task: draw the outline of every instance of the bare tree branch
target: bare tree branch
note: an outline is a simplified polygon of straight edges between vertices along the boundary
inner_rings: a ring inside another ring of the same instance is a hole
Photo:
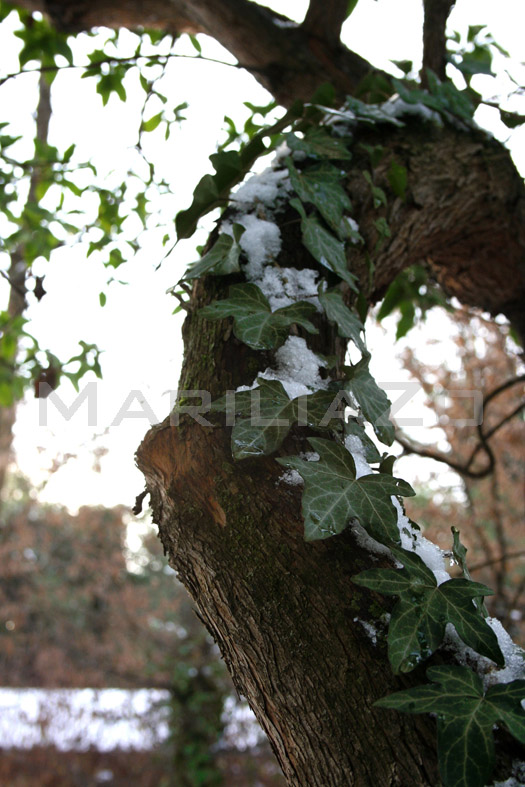
[[[445,454],[436,451],[408,440],[400,434],[396,432],[396,440],[403,448],[405,454],[414,454],[433,459],[446,464],[461,475],[474,479],[479,479],[487,477],[493,471],[495,460],[493,453],[488,441],[503,425],[525,408],[524,401],[503,418],[493,427],[485,433],[480,422],[477,427],[479,441],[466,463],[455,462]],[[509,388],[525,380],[525,375],[520,375],[506,381],[484,397],[482,413],[488,403],[498,395]],[[480,450],[484,451],[488,458],[488,463],[486,467],[478,471],[474,471],[470,469],[475,457]]]
[[[469,567],[469,572],[480,570],[484,568],[498,563],[525,556],[525,549],[520,551],[507,553],[499,556],[499,557],[488,560],[482,562]]]
[[[310,35],[321,39],[331,45],[335,45],[339,42],[342,26],[347,14],[348,4],[348,0],[310,0],[308,11],[302,25],[303,30]]]

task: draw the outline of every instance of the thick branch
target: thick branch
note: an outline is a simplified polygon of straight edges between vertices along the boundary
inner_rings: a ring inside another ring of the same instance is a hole
[[[374,69],[367,61],[340,45],[334,36],[314,36],[310,27],[298,26],[287,18],[249,0],[175,0],[168,3],[163,0],[152,0],[147,3],[137,0],[96,0],[88,3],[81,0],[20,0],[20,6],[48,13],[56,26],[60,29],[73,32],[98,26],[159,29],[176,34],[185,33],[205,33],[213,37],[233,54],[238,60],[282,105],[289,106],[297,99],[308,100],[323,82],[332,82],[341,100],[347,95],[355,92],[362,79]],[[327,17],[336,25],[336,9],[344,3],[331,0],[333,10]]]
[[[447,62],[446,49],[446,25],[449,13],[456,0],[424,0],[423,56],[423,61],[421,75],[422,84],[427,87],[427,69],[431,70],[443,81],[446,77],[446,66]]]
[[[311,35],[321,39],[331,45],[336,45],[339,40],[343,23],[346,18],[348,6],[348,0],[310,0],[309,7],[306,16],[302,25],[303,29]]]

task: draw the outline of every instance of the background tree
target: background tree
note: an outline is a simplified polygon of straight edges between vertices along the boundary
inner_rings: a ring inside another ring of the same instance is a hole
[[[199,309],[214,300],[227,301],[229,284],[243,282],[236,260],[218,252],[200,265],[202,272],[227,273],[234,278],[207,277],[194,283],[184,332],[186,355],[180,390],[207,390],[216,399],[228,389],[251,385],[256,375],[279,361],[272,351],[283,342],[290,323],[299,324],[297,349],[307,332],[318,331],[307,347],[336,361],[326,361],[332,382],[350,386],[362,412],[388,445],[390,427],[378,424],[369,395],[359,396],[356,378],[368,366],[365,352],[360,365],[343,370],[344,342],[357,289],[360,315],[381,298],[400,270],[422,260],[449,295],[498,315],[505,314],[523,336],[522,300],[524,291],[522,222],[523,185],[505,149],[471,125],[473,90],[459,91],[443,78],[443,34],[426,36],[424,83],[428,94],[408,82],[394,82],[339,44],[339,33],[349,5],[335,1],[322,7],[314,0],[301,26],[252,2],[156,5],[84,7],[64,2],[45,9],[62,29],[83,29],[95,24],[137,24],[182,32],[214,34],[291,112],[268,136],[295,124],[289,144],[307,156],[285,164],[297,201],[284,200],[275,216],[273,202],[266,206],[282,237],[281,267],[324,275],[338,305],[337,317],[327,304],[319,317],[303,306],[281,318],[273,338],[258,343],[228,322],[204,322]],[[207,429],[187,416],[175,430],[168,420],[148,434],[138,453],[165,549],[195,599],[230,668],[266,730],[289,784],[437,784],[433,722],[423,717],[399,716],[379,710],[373,703],[395,689],[422,682],[421,646],[400,671],[416,666],[408,677],[389,675],[384,638],[371,642],[359,620],[371,626],[392,607],[373,592],[371,575],[354,585],[350,578],[371,565],[370,554],[350,529],[327,541],[304,542],[299,488],[282,483],[282,468],[270,457],[232,462],[228,428]],[[178,237],[189,236],[202,213],[224,202],[230,189],[266,148],[257,136],[239,154],[215,158],[217,175],[200,182],[191,209],[177,217]],[[449,758],[459,731],[447,708],[439,726],[442,777],[447,784],[484,784],[492,769],[489,757],[481,761]],[[297,99],[307,100],[327,80],[334,90],[318,93],[314,103],[335,104],[349,94],[372,103],[397,91],[410,107],[423,104],[412,119],[404,106],[402,123],[354,99],[347,102],[345,115],[332,114],[331,122],[294,104]],[[331,443],[306,443],[304,432],[293,430],[284,443],[258,453],[297,454],[310,446],[350,462],[334,434]],[[232,290],[229,304],[210,306],[206,316],[241,316],[241,290]],[[489,644],[476,648],[502,664],[503,658],[480,613],[478,624]],[[312,179],[319,189],[328,180],[337,195],[335,215],[310,186]],[[247,211],[226,214],[246,226],[266,209],[251,198]],[[409,491],[389,475],[387,462],[372,479],[390,491]],[[117,68],[100,78],[101,90],[120,90]],[[514,750],[501,740],[501,772],[507,775]],[[377,539],[379,525],[369,511],[358,517]],[[433,15],[440,2],[425,4],[427,19],[446,20],[446,11]],[[359,238],[345,228],[343,211],[359,226]],[[288,462],[310,479],[303,459]],[[249,258],[248,238],[233,237]],[[429,125],[428,109],[438,113],[441,122]],[[336,524],[338,533],[348,523],[349,513]],[[330,160],[338,163],[339,171],[327,170]],[[268,309],[259,298],[256,314]],[[352,340],[360,348],[359,326]],[[314,521],[303,499],[305,518]]]
[[[0,531],[0,561],[4,569],[0,603],[3,617],[0,671],[3,687],[38,688],[154,688],[169,691],[168,711],[169,741],[159,750],[150,751],[149,760],[140,752],[129,755],[136,765],[127,776],[128,784],[149,784],[149,768],[158,780],[179,785],[218,785],[229,781],[235,766],[239,785],[247,782],[250,768],[262,779],[271,778],[271,754],[263,748],[244,757],[219,747],[224,735],[224,700],[234,692],[225,669],[181,586],[167,566],[156,537],[146,537],[140,550],[131,555],[125,543],[128,515],[123,508],[111,510],[84,506],[75,517],[57,506],[39,505],[26,481],[20,476],[16,488],[11,490],[12,501],[5,504]],[[37,784],[57,778],[56,759],[64,760],[59,770],[66,774],[76,756],[57,751],[46,757],[44,747],[28,757],[33,766],[27,768],[26,783]],[[9,755],[2,778],[8,782],[23,777],[16,755]],[[107,757],[117,773],[124,768],[117,753]],[[88,760],[87,767],[101,767]]]

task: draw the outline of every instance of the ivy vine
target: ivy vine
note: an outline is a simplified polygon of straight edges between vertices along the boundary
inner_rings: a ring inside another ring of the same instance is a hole
[[[354,123],[403,125],[403,121],[382,107],[349,98],[345,109],[297,105],[271,128],[258,132],[241,151],[222,151],[211,158],[217,174],[205,176],[196,188],[191,207],[177,216],[177,229],[181,238],[191,235],[199,218],[217,205],[224,205],[231,188],[245,177],[256,158],[284,140],[291,153],[283,159],[294,193],[287,201],[299,214],[302,243],[326,274],[318,289],[319,308],[344,339],[351,340],[361,355],[360,361],[338,370],[337,380],[328,380],[322,389],[292,399],[279,380],[257,378],[257,419],[253,419],[252,389],[214,401],[211,410],[236,416],[232,432],[232,453],[236,460],[278,452],[292,425],[298,423],[326,431],[326,436],[307,439],[315,457],[289,456],[275,460],[300,475],[303,481],[302,506],[306,540],[324,539],[343,531],[355,519],[373,539],[388,547],[399,568],[367,570],[352,578],[356,584],[398,599],[391,615],[388,633],[388,657],[394,673],[411,672],[442,645],[448,624],[452,624],[464,644],[500,667],[506,663],[493,628],[487,623],[483,599],[494,591],[470,579],[465,561],[465,551],[455,530],[453,552],[464,576],[438,584],[434,573],[416,553],[402,548],[399,524],[400,498],[415,494],[407,482],[391,475],[393,458],[380,453],[363,429],[365,420],[372,426],[378,439],[388,447],[394,440],[394,428],[388,417],[390,402],[369,371],[370,356],[365,346],[363,316],[355,310],[360,298],[357,276],[348,268],[347,249],[357,243],[363,250],[364,240],[348,218],[353,208],[342,182],[352,155],[352,138],[347,129]],[[484,691],[480,677],[470,668],[456,666],[430,667],[426,673],[430,682],[379,700],[378,706],[410,713],[437,713],[440,774],[445,787],[483,787],[491,776],[494,760],[493,725],[502,723],[513,736],[525,744],[525,679],[497,684]],[[238,340],[257,350],[277,349],[287,340],[292,324],[311,334],[317,332],[312,320],[317,308],[305,299],[272,311],[268,299],[256,283],[232,283],[227,297],[200,309],[200,317],[213,320],[233,317],[233,331]],[[430,75],[428,92],[394,79],[394,88],[406,105],[431,110],[444,120],[471,124],[474,107],[466,94]],[[242,273],[242,226],[234,224],[232,234],[220,234],[213,247],[184,274],[183,281],[206,275],[223,276]],[[373,170],[363,172],[376,210],[386,207],[388,200],[385,191],[374,183],[373,168],[386,152],[379,146],[366,148]],[[393,159],[387,177],[394,197],[405,201],[409,186],[407,170]],[[355,461],[344,441],[357,437],[366,460],[378,466],[368,474],[357,474]],[[358,408],[358,416],[343,420],[329,407],[335,397]],[[378,214],[375,224],[378,235],[376,249],[391,234],[386,217]],[[396,292],[384,309],[395,306]],[[374,263],[368,258],[371,276]]]

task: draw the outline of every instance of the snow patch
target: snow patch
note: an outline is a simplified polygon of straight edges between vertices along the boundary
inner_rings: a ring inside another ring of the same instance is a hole
[[[488,676],[488,681],[489,685],[495,683],[506,683],[520,679],[525,679],[525,651],[520,648],[512,639],[499,620],[495,618],[489,617],[485,620],[496,634],[499,646],[505,659],[505,667],[501,669],[491,672]]]
[[[302,477],[299,472],[295,469],[288,469],[284,474],[279,477],[277,484],[282,482],[294,486],[303,485],[304,481]]]
[[[317,271],[310,269],[281,268],[267,265],[263,270],[261,276],[252,280],[261,290],[268,299],[272,311],[292,304],[300,300],[306,300],[315,305],[318,311],[323,311],[317,296],[317,286],[316,281],[319,275]]]
[[[306,342],[303,338],[295,336],[289,336],[285,343],[277,351],[275,355],[277,366],[276,370],[268,369],[260,375],[263,379],[280,381],[289,397],[292,399],[327,387],[328,381],[321,378],[318,370],[327,364],[308,348]]]
[[[355,465],[356,473],[356,480],[363,476],[372,474],[373,472],[367,461],[364,447],[359,437],[351,434],[345,438],[345,446],[352,456]]]
[[[240,246],[249,259],[245,267],[246,274],[249,282],[262,277],[264,264],[274,260],[281,251],[281,235],[278,225],[268,220],[259,218],[254,214],[246,214],[236,217],[235,221],[246,228],[240,239]]]
[[[283,197],[293,189],[286,169],[275,169],[268,167],[260,174],[254,175],[238,188],[236,192],[231,195],[230,202],[238,209],[244,211],[254,208],[257,204],[262,204],[269,207],[275,206],[279,199]]]
[[[405,101],[397,94],[381,105],[381,110],[390,117],[399,118],[405,115],[409,115],[416,116],[442,127],[443,123],[441,116],[436,112],[420,102],[416,103],[409,103]]]
[[[378,631],[373,625],[366,621],[362,620],[357,617],[353,618],[353,622],[358,622],[363,628],[371,641],[372,641],[373,645],[377,644]]]

